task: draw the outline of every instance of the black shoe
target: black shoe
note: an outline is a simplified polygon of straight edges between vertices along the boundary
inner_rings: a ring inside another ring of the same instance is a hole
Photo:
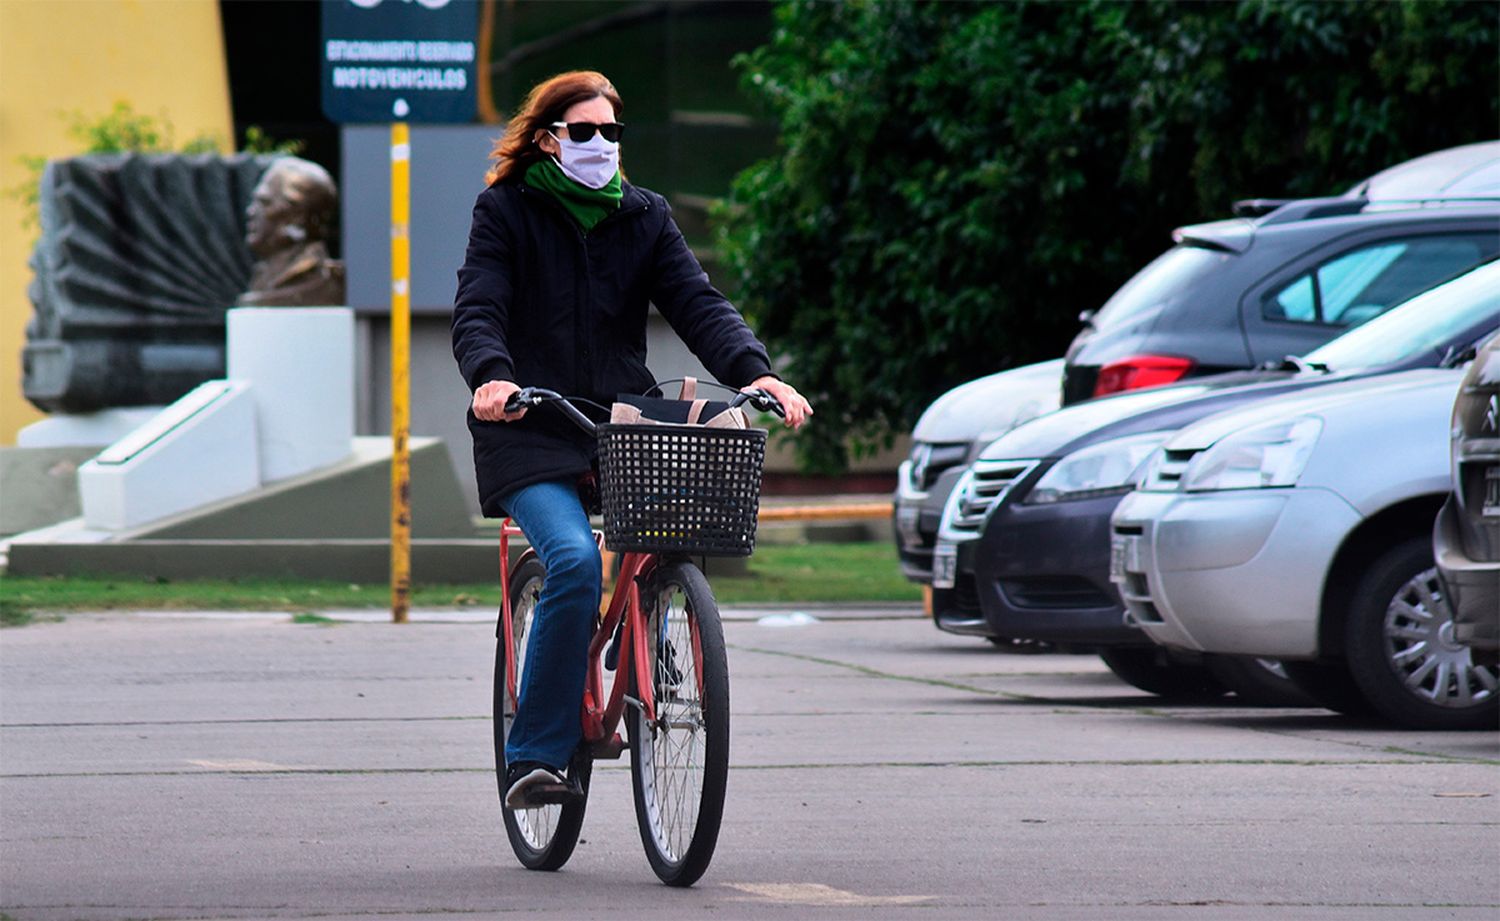
[[[538,808],[542,806],[566,804],[581,798],[581,791],[575,783],[557,770],[539,762],[523,761],[509,766],[507,773],[507,782],[504,806],[511,810]]]
[[[614,633],[612,640],[606,651],[603,661],[603,666],[605,670],[613,672],[617,669],[622,640],[624,619],[622,618]]]
[[[664,640],[659,649],[656,671],[656,679],[659,687],[670,690],[675,690],[682,682],[683,674],[676,662],[677,654],[675,648],[670,640]]]

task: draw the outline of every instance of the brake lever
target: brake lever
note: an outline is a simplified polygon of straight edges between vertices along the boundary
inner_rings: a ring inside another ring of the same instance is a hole
[[[760,388],[755,388],[748,391],[741,391],[731,404],[732,406],[741,404],[748,401],[759,410],[772,413],[785,419],[785,410],[779,400],[768,392]]]
[[[543,402],[542,394],[538,393],[538,388],[532,387],[527,387],[514,392],[507,401],[504,408],[504,412],[511,413],[535,407]]]

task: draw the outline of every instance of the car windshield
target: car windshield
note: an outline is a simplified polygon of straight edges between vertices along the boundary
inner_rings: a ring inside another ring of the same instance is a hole
[[[1185,244],[1173,247],[1136,274],[1109,299],[1094,319],[1096,329],[1119,324],[1150,308],[1167,306],[1191,292],[1198,280],[1234,258],[1230,253],[1195,245]]]
[[[1500,261],[1492,261],[1409,299],[1397,307],[1351,330],[1303,356],[1305,362],[1338,371],[1362,370],[1397,362],[1425,351],[1443,352],[1452,343],[1453,337],[1488,319],[1500,325]]]

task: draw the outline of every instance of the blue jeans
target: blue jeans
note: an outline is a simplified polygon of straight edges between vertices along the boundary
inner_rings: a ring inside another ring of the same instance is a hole
[[[574,483],[563,481],[549,481],[520,488],[504,498],[504,504],[546,566],[546,580],[535,609],[518,698],[517,711],[506,746],[507,762],[536,761],[558,769],[566,767],[581,738],[581,711],[587,666],[587,652],[601,598],[601,557]]]

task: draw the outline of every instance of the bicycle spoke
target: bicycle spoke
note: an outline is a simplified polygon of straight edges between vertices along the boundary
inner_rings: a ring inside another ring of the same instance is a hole
[[[515,661],[520,663],[521,671],[516,680],[516,693],[522,687],[527,666],[536,606],[542,586],[541,582],[526,587],[513,614],[513,632],[516,649]],[[536,850],[545,849],[551,842],[556,832],[562,810],[560,805],[549,805],[536,808],[513,811],[515,823],[526,843]],[[515,701],[506,700],[506,737],[508,741],[510,723],[514,718]]]
[[[651,773],[655,818],[653,832],[664,852],[674,861],[685,854],[696,826],[702,787],[702,707],[698,699],[699,669],[692,632],[693,613],[680,586],[672,586],[658,601],[651,629],[657,639],[653,669],[658,717],[651,729]]]
[[[688,562],[674,562],[658,575],[658,590],[650,597],[647,615],[648,651],[656,708],[652,721],[638,713],[632,732],[633,777],[642,839],[657,876],[670,885],[692,885],[706,869],[715,847],[722,813],[727,766],[729,718],[727,665],[716,603],[700,571]]]

